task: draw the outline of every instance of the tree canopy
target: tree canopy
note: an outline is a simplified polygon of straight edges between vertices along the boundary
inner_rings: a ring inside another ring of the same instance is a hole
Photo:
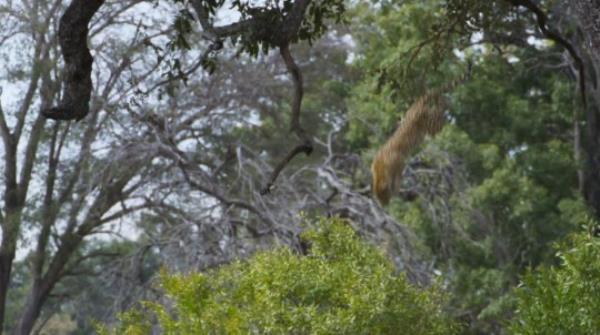
[[[545,333],[560,322],[565,332],[595,333],[593,296],[593,253],[600,215],[600,94],[597,83],[600,66],[599,5],[586,0],[459,0],[347,2],[336,0],[209,1],[205,0],[50,1],[16,0],[0,3],[0,171],[0,334],[92,333],[95,323],[117,325],[117,315],[123,315],[123,324],[197,328],[229,325],[240,332],[272,326],[275,332],[326,333],[347,325],[349,333],[389,333],[399,327],[419,333],[446,333],[458,325],[462,334]],[[423,96],[446,87],[440,95],[439,132],[416,132],[405,149],[402,171],[397,171],[390,204],[384,207],[372,197],[370,166],[378,150],[411,115],[406,110]],[[255,300],[246,288],[265,285],[278,294]],[[184,299],[203,284],[221,291],[200,293],[193,302]],[[570,311],[582,310],[578,318],[561,323]],[[330,217],[316,231],[306,224]],[[335,235],[329,246],[320,239]],[[460,81],[469,68],[469,80]]]

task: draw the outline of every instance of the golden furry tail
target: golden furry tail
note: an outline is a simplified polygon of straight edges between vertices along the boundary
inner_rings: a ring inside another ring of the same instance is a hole
[[[433,136],[442,130],[444,123],[444,99],[442,95],[470,78],[472,65],[468,60],[467,69],[463,77],[439,88],[428,92],[417,100],[408,110],[393,135],[378,151],[371,165],[371,172],[373,180],[373,193],[382,205],[386,205],[390,200],[393,191],[399,186],[405,163],[411,152],[425,139],[425,135]]]
[[[413,149],[420,145],[424,139],[426,135],[434,136],[442,129],[444,122],[444,114],[445,106],[442,90],[435,90],[419,98],[409,109],[395,132],[376,154],[371,166],[372,178],[372,191],[381,204],[386,205],[389,201],[392,195],[392,191],[398,186],[404,167],[405,163]]]
[[[376,154],[371,166],[372,178],[372,191],[381,204],[386,205],[392,196],[393,191],[399,186],[405,163],[413,150],[422,143],[426,135],[434,136],[442,130],[445,121],[444,114],[446,106],[443,94],[469,79],[471,75],[472,63],[467,61],[467,70],[462,78],[453,81],[437,89],[430,91],[415,101],[406,113],[399,126],[394,133]]]

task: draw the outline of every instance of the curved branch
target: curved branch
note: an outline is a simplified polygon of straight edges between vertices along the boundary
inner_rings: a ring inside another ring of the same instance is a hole
[[[80,120],[88,114],[92,88],[91,74],[93,61],[87,42],[90,20],[102,5],[105,0],[72,0],[60,20],[59,33],[59,42],[65,63],[64,76],[64,84],[62,100],[58,106],[42,110],[43,115],[48,118],[58,120]]]
[[[291,76],[294,84],[294,94],[292,102],[292,115],[290,125],[290,130],[296,134],[300,139],[301,143],[295,146],[288,154],[275,168],[271,175],[270,179],[260,192],[261,195],[269,194],[277,178],[281,172],[291,161],[295,156],[304,152],[307,156],[311,154],[314,148],[311,138],[301,126],[300,121],[301,106],[303,95],[303,82],[300,70],[293,58],[289,49],[289,43],[286,43],[280,47],[280,54],[286,65],[287,69]]]
[[[516,7],[522,6],[535,14],[538,26],[542,33],[549,39],[564,47],[573,59],[578,69],[579,75],[579,84],[584,108],[587,107],[586,87],[585,76],[585,69],[583,61],[571,43],[570,43],[557,32],[549,28],[547,22],[547,17],[543,11],[534,3],[530,0],[506,0]]]

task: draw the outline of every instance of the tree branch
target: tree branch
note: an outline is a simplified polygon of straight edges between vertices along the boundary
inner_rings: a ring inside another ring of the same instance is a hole
[[[282,27],[283,40],[288,42],[294,39],[296,36],[303,20],[307,8],[311,0],[296,0],[292,9],[286,18]]]
[[[259,193],[262,195],[269,194],[277,178],[281,172],[291,161],[295,156],[304,152],[307,156],[311,154],[313,150],[313,145],[312,141],[306,132],[301,126],[300,121],[301,106],[303,95],[303,82],[300,70],[293,58],[289,49],[289,42],[280,47],[280,54],[286,65],[286,67],[292,78],[294,85],[294,94],[292,102],[292,116],[290,124],[290,130],[296,134],[302,142],[294,147],[283,160],[279,162],[275,168],[269,180]]]
[[[12,136],[10,131],[6,122],[5,116],[1,103],[1,99],[0,102],[0,137],[2,138],[5,148],[10,145]],[[2,89],[0,86],[0,99],[2,95]]]
[[[102,5],[105,0],[72,0],[69,6],[61,18],[59,29],[59,41],[65,64],[64,74],[65,78],[62,100],[58,106],[43,110],[42,114],[48,118],[59,120],[80,120],[88,114],[92,88],[91,74],[93,61],[87,42],[89,21]]]
[[[48,171],[45,182],[45,191],[43,201],[43,217],[41,221],[42,226],[37,240],[37,244],[34,256],[32,269],[34,280],[40,280],[46,257],[46,249],[50,235],[51,227],[55,220],[56,212],[53,207],[53,197],[58,161],[54,158],[58,136],[59,129],[59,125],[55,124],[49,145],[48,166]]]
[[[506,0],[516,7],[523,6],[531,12],[535,14],[538,26],[541,31],[547,38],[552,40],[566,49],[573,59],[578,69],[579,75],[579,84],[584,108],[587,107],[586,86],[585,73],[585,69],[583,61],[571,43],[570,43],[557,32],[549,28],[547,22],[547,17],[543,11],[534,3],[530,0]]]

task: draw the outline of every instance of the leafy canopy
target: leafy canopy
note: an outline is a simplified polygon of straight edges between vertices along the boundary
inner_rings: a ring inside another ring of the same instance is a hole
[[[569,242],[560,246],[562,251],[557,254],[563,263],[557,267],[542,268],[525,276],[523,286],[517,290],[518,304],[516,315],[511,325],[511,331],[516,334],[600,334],[600,261],[600,241],[594,237],[590,237],[587,233],[574,236]]]
[[[444,299],[436,287],[423,289],[412,286],[403,275],[395,275],[393,267],[378,249],[362,241],[344,220],[339,219],[323,220],[317,227],[303,234],[303,239],[311,246],[308,255],[300,255],[287,248],[259,253],[249,260],[228,265],[207,273],[192,273],[187,275],[162,273],[161,284],[169,303],[145,302],[143,308],[124,313],[114,334],[149,334],[155,316],[162,333],[169,334],[396,334],[400,328],[407,334],[453,334],[458,328],[442,311]],[[101,333],[110,334],[106,328]]]

